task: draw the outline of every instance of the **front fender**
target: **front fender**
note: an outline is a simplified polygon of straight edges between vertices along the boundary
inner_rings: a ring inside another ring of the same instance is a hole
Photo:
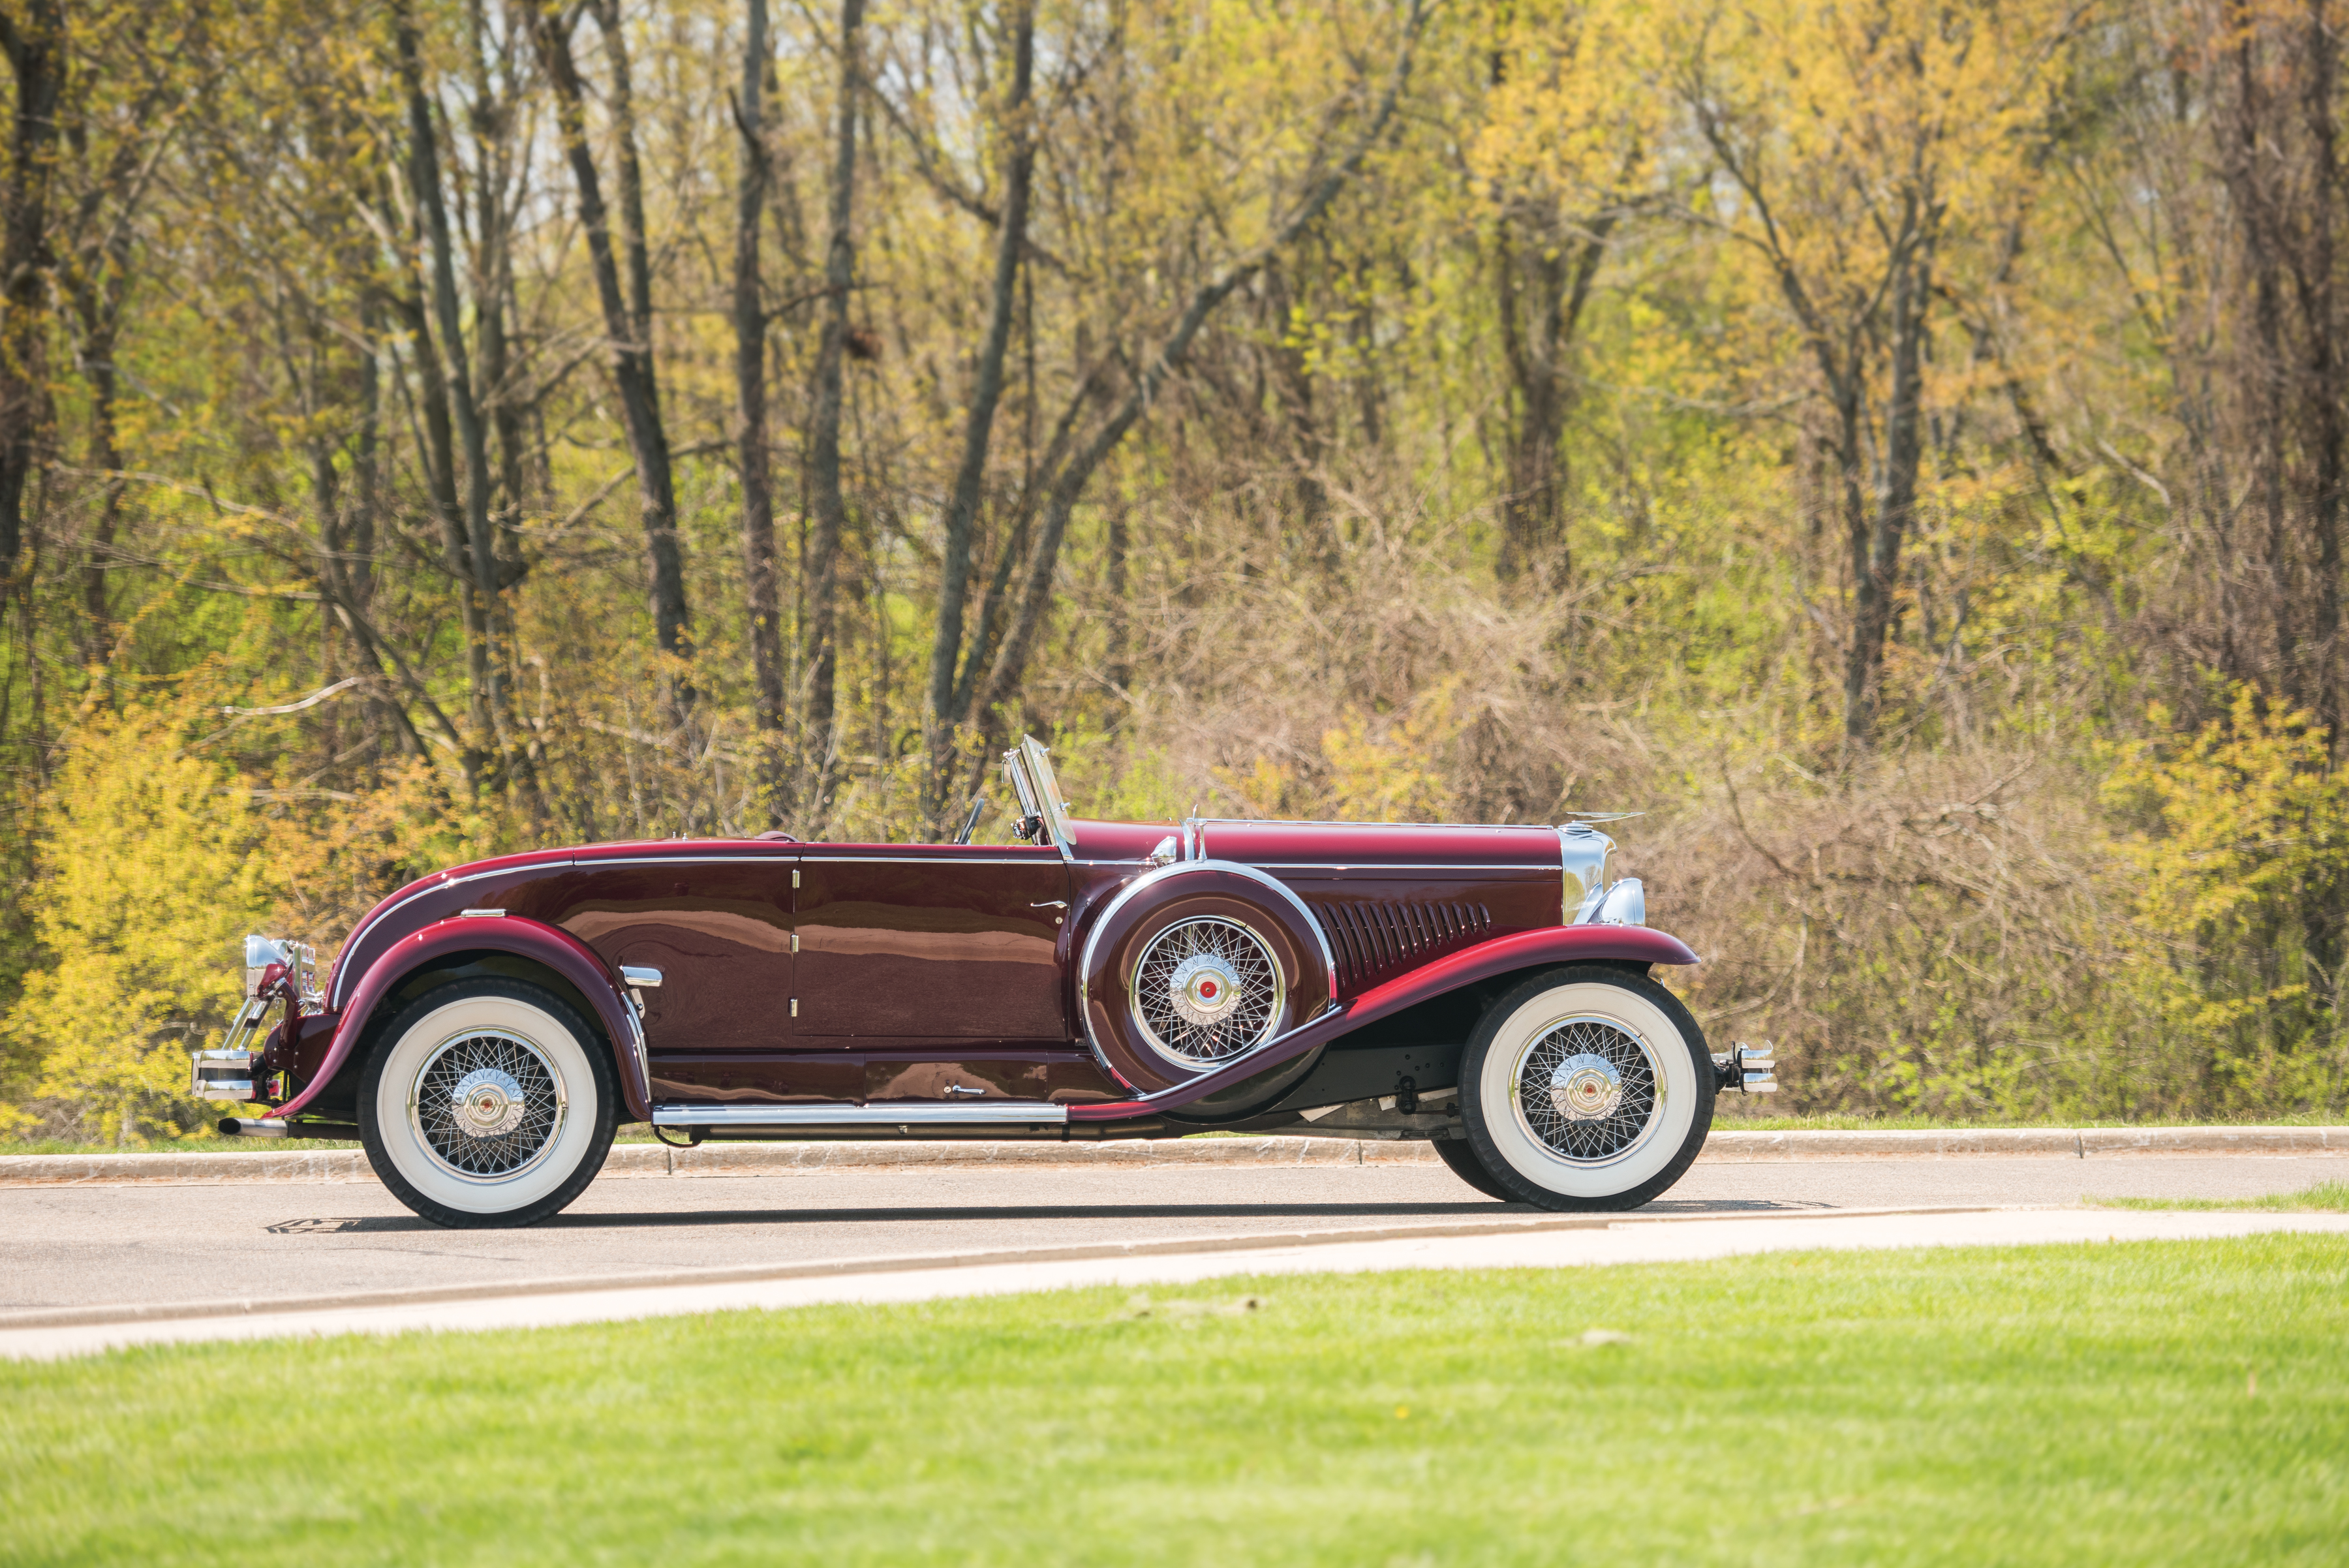
[[[1434,961],[1373,989],[1211,1073],[1160,1093],[1132,1101],[1070,1106],[1071,1122],[1114,1121],[1160,1114],[1189,1104],[1397,1012],[1461,987],[1513,971],[1582,961],[1610,961],[1686,965],[1701,961],[1680,939],[1643,927],[1589,924],[1524,931],[1489,940]]]
[[[274,1113],[281,1117],[297,1115],[333,1081],[357,1048],[378,1005],[407,976],[433,961],[461,952],[504,953],[538,962],[571,982],[595,1011],[616,1053],[617,1074],[626,1105],[636,1120],[650,1119],[649,1064],[642,1030],[609,969],[594,950],[564,929],[533,919],[511,916],[477,916],[445,919],[397,941],[369,966],[346,1005],[325,1058],[303,1092]]]

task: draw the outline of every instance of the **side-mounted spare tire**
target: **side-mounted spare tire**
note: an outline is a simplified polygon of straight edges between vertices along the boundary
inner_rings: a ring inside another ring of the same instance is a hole
[[[1130,883],[1094,919],[1080,956],[1078,1001],[1087,1038],[1101,1064],[1125,1084],[1146,1093],[1162,1091],[1223,1069],[1324,1011],[1334,993],[1334,961],[1321,929],[1299,897],[1268,873],[1230,862],[1194,861],[1162,867]],[[1315,1054],[1311,1053],[1184,1109],[1195,1120],[1235,1116],[1269,1101],[1310,1070]]]

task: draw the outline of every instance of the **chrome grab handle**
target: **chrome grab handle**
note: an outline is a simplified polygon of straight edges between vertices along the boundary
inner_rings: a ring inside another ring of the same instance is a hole
[[[957,1095],[973,1096],[983,1096],[987,1092],[984,1087],[965,1085],[956,1083],[947,1085],[945,1092],[949,1095]]]

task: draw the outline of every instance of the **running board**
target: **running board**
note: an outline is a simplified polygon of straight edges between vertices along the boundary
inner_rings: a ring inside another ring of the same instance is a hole
[[[1067,1106],[1041,1102],[997,1100],[993,1101],[861,1106],[811,1104],[657,1105],[652,1109],[651,1122],[657,1127],[746,1130],[771,1127],[908,1127],[1067,1124]]]

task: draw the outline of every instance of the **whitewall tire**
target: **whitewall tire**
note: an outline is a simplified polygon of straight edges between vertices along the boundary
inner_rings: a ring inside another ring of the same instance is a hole
[[[1487,1010],[1461,1060],[1461,1100],[1467,1138],[1486,1172],[1516,1199],[1559,1210],[1620,1210],[1646,1204],[1677,1181],[1698,1153],[1711,1127],[1717,1080],[1701,1030],[1679,1001],[1653,981],[1621,971],[1585,966],[1544,973],[1515,988]]]
[[[363,1067],[358,1102],[362,1140],[376,1173],[402,1202],[426,1220],[450,1227],[519,1226],[535,1222],[565,1208],[598,1172],[612,1141],[616,1117],[616,1085],[607,1051],[574,1008],[546,989],[519,980],[473,979],[434,989],[408,1005],[379,1035]]]

